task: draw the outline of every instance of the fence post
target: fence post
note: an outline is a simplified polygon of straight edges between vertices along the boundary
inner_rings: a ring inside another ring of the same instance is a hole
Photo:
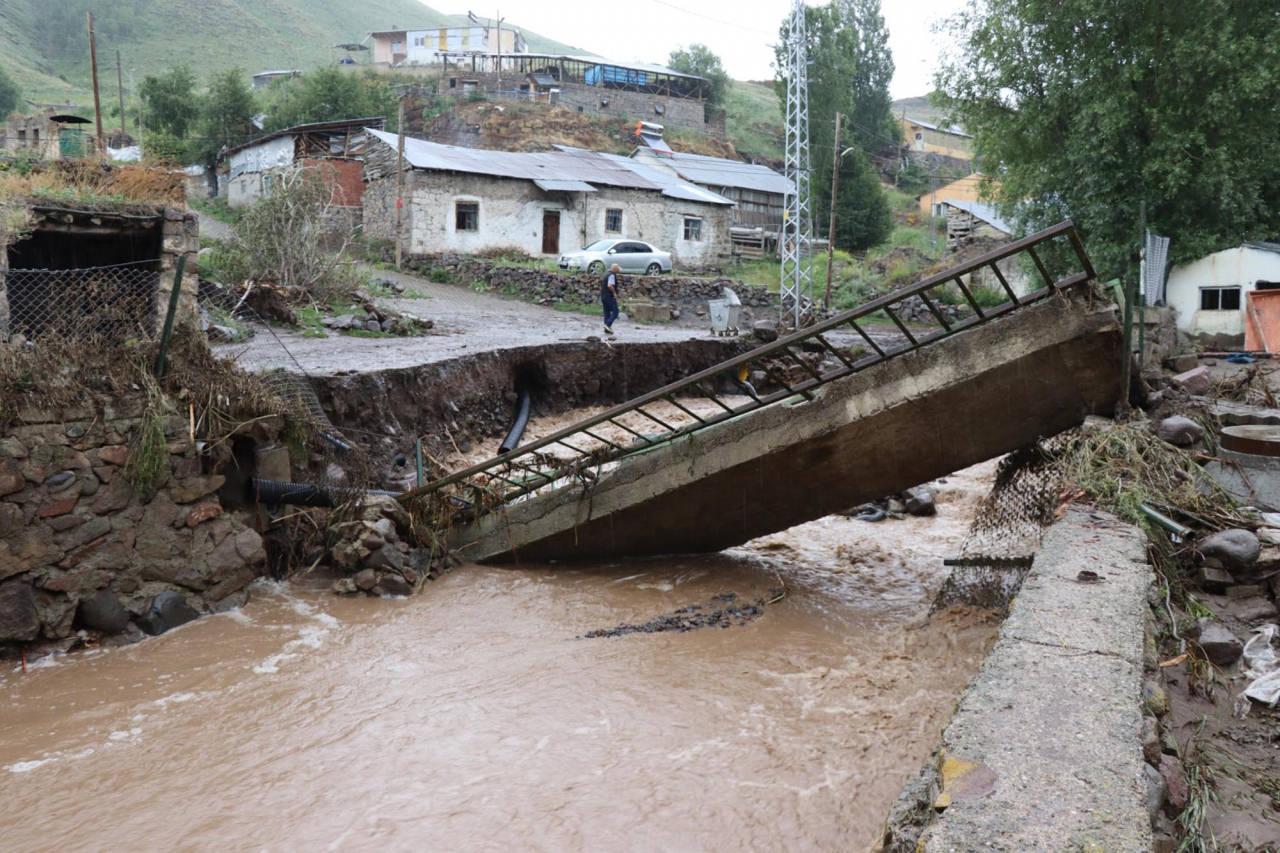
[[[170,342],[173,325],[180,297],[180,291],[186,263],[186,258],[185,254],[179,257],[162,332],[159,349],[156,358],[153,371],[157,378],[162,378],[165,371],[167,352]]]

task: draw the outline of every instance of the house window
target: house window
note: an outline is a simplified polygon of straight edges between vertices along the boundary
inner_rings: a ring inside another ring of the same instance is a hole
[[[422,36],[414,36],[414,47],[424,47],[425,38]]]
[[[26,131],[20,128],[17,132],[18,136],[18,140],[21,147],[26,147],[27,141],[26,135]]]
[[[37,128],[32,130],[32,136],[33,146],[38,147],[40,142],[40,136],[39,129]]]
[[[923,140],[923,134],[920,132],[916,132],[914,137],[916,141],[920,141]]]
[[[468,231],[473,232],[478,231],[478,202],[456,202],[456,211],[455,230],[460,231]]]
[[[694,217],[685,217],[683,232],[684,240],[689,241],[698,242],[702,240],[702,219]]]
[[[449,78],[449,88],[457,88],[458,81],[456,77],[452,78]]]
[[[620,233],[622,229],[622,209],[607,209],[605,220],[605,231],[611,233]]]
[[[1236,287],[1210,288],[1201,288],[1201,310],[1240,310],[1241,287]]]
[[[274,175],[268,174],[263,174],[261,180],[262,188],[262,192],[266,194],[271,192],[274,186]]]

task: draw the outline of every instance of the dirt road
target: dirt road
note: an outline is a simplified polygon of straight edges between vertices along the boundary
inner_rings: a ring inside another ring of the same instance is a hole
[[[378,300],[393,309],[435,323],[430,333],[423,337],[364,338],[333,334],[322,338],[280,329],[258,328],[249,343],[217,346],[218,353],[235,358],[245,367],[254,370],[282,367],[296,371],[298,364],[310,375],[331,375],[344,371],[380,370],[426,364],[477,352],[579,340],[603,334],[600,317],[558,310],[475,291],[456,285],[436,283],[418,276],[383,270],[370,270],[379,278],[397,281],[417,297]],[[708,337],[708,330],[662,325],[639,326],[625,319],[616,324],[617,340],[628,342],[666,342]]]

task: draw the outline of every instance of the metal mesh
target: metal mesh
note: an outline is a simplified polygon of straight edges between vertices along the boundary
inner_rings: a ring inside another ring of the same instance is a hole
[[[1029,570],[1046,528],[1053,521],[1064,480],[1062,457],[1071,440],[1070,434],[1063,434],[1034,444],[1009,454],[999,463],[993,488],[980,505],[958,558],[946,562],[954,568],[935,601],[934,608],[962,604],[1005,610],[1018,591]]]
[[[160,274],[157,270],[128,265],[58,270],[13,269],[0,272],[0,339],[17,338],[35,340],[49,333],[69,338],[107,336],[122,340],[153,337],[156,333]]]

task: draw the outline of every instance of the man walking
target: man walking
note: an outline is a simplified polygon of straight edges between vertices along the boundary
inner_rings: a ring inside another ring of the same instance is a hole
[[[603,309],[604,331],[607,336],[614,337],[612,326],[620,314],[618,298],[620,286],[620,266],[615,263],[611,267],[602,280],[600,295]]]

